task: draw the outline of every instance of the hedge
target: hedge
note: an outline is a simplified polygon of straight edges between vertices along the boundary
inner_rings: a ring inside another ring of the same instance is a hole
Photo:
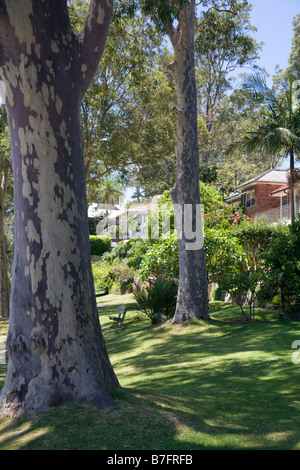
[[[101,256],[106,252],[110,250],[111,245],[111,241],[110,237],[106,236],[104,236],[90,235],[90,243],[91,255],[94,255]]]

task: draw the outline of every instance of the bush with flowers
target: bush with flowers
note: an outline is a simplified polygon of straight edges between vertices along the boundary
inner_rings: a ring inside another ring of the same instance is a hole
[[[229,229],[233,228],[241,223],[241,222],[250,221],[250,218],[246,216],[243,212],[243,208],[238,204],[224,204],[223,207],[216,207],[213,205],[209,208],[209,212],[204,206],[204,226],[217,229],[220,228],[225,229]]]
[[[204,208],[204,227],[219,229],[230,229],[235,227],[243,221],[251,220],[243,213],[243,208],[238,204],[228,204],[224,202],[222,194],[216,189],[200,181],[200,201]]]

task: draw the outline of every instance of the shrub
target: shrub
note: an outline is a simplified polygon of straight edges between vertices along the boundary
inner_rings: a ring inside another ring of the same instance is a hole
[[[90,243],[91,255],[94,255],[101,256],[106,252],[110,250],[111,244],[111,239],[107,236],[102,236],[90,235]]]
[[[238,239],[232,236],[232,233],[227,230],[221,229],[210,229],[206,227],[205,229],[204,244],[205,257],[209,283],[210,282],[216,282],[220,285],[225,277],[226,277],[228,272],[233,273],[233,272],[238,273],[245,265],[245,253]]]
[[[256,221],[252,218],[251,221],[247,223],[243,223],[233,229],[232,235],[238,239],[244,250],[248,260],[249,266],[252,269],[258,269],[262,264],[264,253],[272,243],[272,239],[279,237],[283,234],[287,233],[288,229],[286,225],[272,224],[262,221]]]
[[[92,263],[92,269],[94,281],[94,284],[96,292],[102,290],[106,289],[110,290],[114,280],[112,274],[110,265],[102,262],[95,262],[97,263]]]
[[[208,213],[207,210],[204,206],[204,226],[210,228],[215,228],[229,229],[234,228],[243,222],[250,220],[243,212],[243,208],[238,204],[225,204],[220,208],[212,206]]]
[[[276,294],[272,299],[271,301],[271,305],[276,306],[280,306],[281,304],[281,296],[280,294]]]
[[[124,241],[120,241],[117,246],[112,249],[111,254],[111,258],[114,259],[118,258],[121,259],[125,258],[128,250],[129,248],[129,244],[130,240],[126,240]]]
[[[119,291],[122,295],[129,291],[132,291],[132,288],[134,280],[135,274],[135,270],[129,267],[125,264],[121,264],[119,265],[115,265],[111,267],[111,274],[114,281],[114,291],[116,292],[119,287]]]
[[[144,255],[147,251],[149,248],[149,242],[145,240],[141,239],[132,239],[131,242],[132,242],[129,249],[127,253],[127,260],[128,266],[138,270],[142,261]]]
[[[223,301],[224,299],[223,290],[220,286],[212,289],[211,294],[212,301]]]
[[[160,238],[155,245],[152,245],[142,257],[139,272],[142,280],[146,280],[150,277],[169,279],[177,279],[179,276],[179,265],[178,246],[178,242],[176,233],[170,233]]]
[[[224,281],[223,285],[225,290],[230,293],[231,299],[234,303],[240,307],[242,319],[249,321],[254,320],[255,314],[255,305],[259,288],[258,287],[260,283],[261,279],[261,272],[248,270],[249,271],[243,271],[236,273],[230,273]],[[243,308],[247,304],[249,308],[248,311]]]
[[[123,294],[127,292],[131,292],[134,280],[136,273],[133,268],[128,267],[126,263],[119,263],[113,264],[107,261],[100,261],[92,264],[92,270],[94,279],[95,291],[106,289],[114,293],[119,293]]]
[[[176,302],[178,286],[175,282],[162,279],[156,279],[155,281],[147,284],[137,283],[134,284],[133,293],[136,300],[143,311],[150,319],[152,323],[157,323],[167,318],[169,318],[174,314],[176,306]]]
[[[266,301],[271,301],[276,294],[281,293],[281,303],[283,308],[287,310],[294,304],[300,303],[300,215],[295,222],[277,233],[276,237],[273,237],[263,255],[263,262],[264,274],[261,287],[261,298]]]

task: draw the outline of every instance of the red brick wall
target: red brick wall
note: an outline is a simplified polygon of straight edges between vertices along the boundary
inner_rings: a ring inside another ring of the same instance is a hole
[[[273,209],[280,207],[280,197],[275,197],[270,195],[272,191],[273,191],[279,188],[279,185],[261,183],[257,183],[253,188],[249,188],[249,191],[254,188],[255,192],[255,205],[250,207],[246,207],[246,194],[243,195],[243,202],[245,209],[245,214],[250,217],[253,217],[255,214]]]

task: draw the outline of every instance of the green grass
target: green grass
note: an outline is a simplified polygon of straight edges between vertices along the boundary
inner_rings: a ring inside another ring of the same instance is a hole
[[[16,419],[0,417],[0,450],[43,449],[173,450],[230,449],[291,449],[300,450],[300,401],[299,384],[300,364],[293,364],[291,344],[295,340],[300,339],[300,323],[296,321],[279,321],[269,311],[257,310],[257,321],[252,324],[241,324],[239,309],[222,303],[212,305],[210,322],[193,321],[173,326],[168,323],[154,326],[139,312],[131,295],[119,296],[108,295],[99,299],[101,325],[111,360],[122,387],[112,393],[117,406],[103,410],[95,410],[90,406],[71,403],[31,416],[26,416]],[[119,305],[127,305],[128,311],[122,331],[113,329],[107,315],[116,312]],[[5,373],[5,364],[0,369],[2,387]]]

